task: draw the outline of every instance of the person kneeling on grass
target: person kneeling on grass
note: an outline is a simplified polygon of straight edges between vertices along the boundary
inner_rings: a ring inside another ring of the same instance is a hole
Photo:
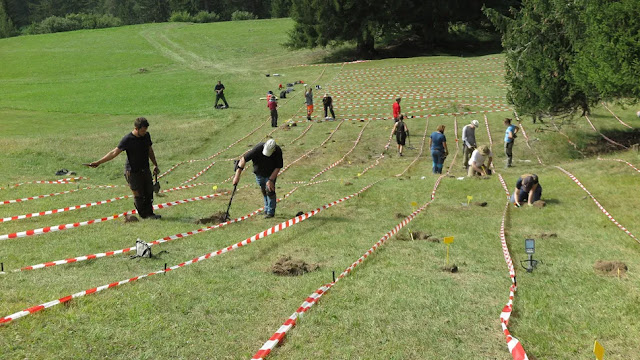
[[[473,151],[470,158],[468,162],[469,167],[467,176],[471,177],[474,176],[482,176],[491,175],[490,167],[493,159],[493,155],[490,149],[487,145],[482,145]],[[485,166],[485,158],[489,158],[487,163]]]
[[[519,207],[526,202],[530,207],[535,202],[541,199],[542,189],[541,185],[539,184],[539,180],[537,174],[523,174],[518,178],[514,192],[511,196],[510,200],[515,206]]]
[[[85,165],[96,168],[101,164],[109,161],[118,156],[122,151],[126,151],[127,159],[125,165],[125,178],[134,196],[134,204],[137,211],[141,218],[159,219],[162,216],[154,214],[153,207],[153,182],[151,172],[149,168],[149,158],[154,165],[153,174],[157,175],[159,170],[153,149],[150,135],[147,131],[149,124],[147,118],[140,117],[135,120],[133,131],[123,137],[118,146],[112,150],[99,160]]]
[[[283,166],[283,156],[281,148],[276,144],[275,140],[269,139],[268,141],[258,144],[250,151],[240,158],[233,181],[235,187],[239,182],[241,174],[245,166],[247,161],[253,161],[253,170],[256,177],[256,181],[261,188],[264,199],[264,206],[265,218],[270,218],[274,217],[277,203],[276,190],[275,185],[279,171]]]

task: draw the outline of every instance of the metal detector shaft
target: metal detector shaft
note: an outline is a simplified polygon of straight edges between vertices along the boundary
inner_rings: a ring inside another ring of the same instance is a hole
[[[225,221],[229,220],[230,215],[229,214],[230,207],[237,188],[237,184],[235,184],[231,196],[225,216]]]

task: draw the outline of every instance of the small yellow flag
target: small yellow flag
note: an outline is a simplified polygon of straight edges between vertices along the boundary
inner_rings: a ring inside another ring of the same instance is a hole
[[[473,196],[469,195],[467,196],[467,200],[470,202],[473,198]]]
[[[357,176],[359,177],[363,174],[360,173],[358,173]]]
[[[454,237],[452,236],[450,237],[445,237],[444,236],[443,241],[445,244],[449,244],[453,243],[454,239]]]
[[[411,201],[411,205],[414,207],[417,207],[417,202],[413,201],[412,203]]]
[[[351,163],[351,161],[348,161],[349,166]]]
[[[595,355],[598,360],[603,360],[605,351],[603,346],[596,340],[594,344],[594,349],[593,351]]]
[[[214,185],[212,188],[214,191],[217,190],[217,185]]]

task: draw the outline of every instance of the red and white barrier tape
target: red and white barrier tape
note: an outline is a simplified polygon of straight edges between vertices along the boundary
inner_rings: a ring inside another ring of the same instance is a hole
[[[310,122],[309,125],[300,135],[290,142],[290,144],[292,144],[303,137],[306,133],[310,130],[314,123],[312,122]]]
[[[429,120],[427,117],[426,121],[425,128],[419,152],[418,154],[410,164],[400,173],[394,176],[399,177],[405,174],[419,159],[423,153],[427,135],[428,133]]]
[[[604,139],[613,144],[624,148],[627,149],[628,149],[628,147],[617,142],[611,139],[597,130],[587,115],[585,113],[585,119],[586,119],[593,130],[601,135]]]
[[[318,146],[310,150],[283,168],[279,173],[279,175],[281,175],[294,164],[306,157],[314,151],[320,148],[326,144],[328,142],[341,126],[344,122],[346,120],[341,120],[333,131],[331,131],[329,136]]]
[[[338,276],[334,282],[324,285],[319,288],[307,298],[301,305],[283,324],[256,353],[251,360],[262,360],[268,356],[278,344],[282,342],[286,334],[296,323],[299,318],[318,302],[320,298],[341,280],[351,273],[356,267],[362,263],[388,240],[416,217],[421,212],[432,203],[435,197],[435,192],[445,175],[441,175],[437,180],[432,191],[431,200],[415,211],[398,224],[380,239],[365,253],[348,267]],[[453,161],[449,169],[453,166]]]
[[[75,298],[78,298],[112,288],[144,278],[178,269],[234,250],[248,245],[260,239],[268,236],[299,223],[317,214],[326,209],[355,197],[372,187],[374,183],[363,188],[359,191],[353,194],[325,205],[314,210],[288,220],[235,244],[217,251],[209,253],[166,269],[139,276],[97,287],[83,291],[54,300],[31,307],[7,316],[0,318],[0,324],[5,324],[20,318],[60,304],[65,303]]]
[[[516,111],[514,109],[514,114],[519,124],[519,126],[522,131],[523,135],[525,138],[525,142],[528,148],[533,151],[540,165],[544,165],[541,159],[540,158],[531,146],[529,142],[529,138],[526,133],[525,129]]]
[[[183,182],[182,184],[186,184],[196,179],[209,170],[215,163],[216,162],[213,162],[205,168],[189,179]]]
[[[309,181],[313,181],[314,180],[325,172],[343,162],[348,155],[351,154],[356,147],[360,141],[363,133],[366,128],[370,123],[370,121],[369,120],[362,128],[357,138],[354,143],[353,147],[340,159],[319,172],[312,177]]]
[[[51,226],[2,235],[0,235],[0,241],[3,240],[39,235],[47,233],[60,231],[108,221],[112,220],[131,214],[136,214],[137,210],[134,209],[123,213],[97,219],[80,222]],[[229,193],[228,191],[223,193],[218,193],[197,197],[160,204],[152,206],[155,210],[196,201],[218,197],[218,196]]]
[[[553,121],[551,122],[559,134],[563,135],[567,140],[574,148],[576,150],[582,154],[584,157],[584,153],[578,149],[578,146],[573,142],[571,140],[565,133],[561,131],[559,127]]]
[[[373,163],[364,169],[360,172],[360,176],[364,175],[367,172],[379,164],[382,159],[385,158],[385,154],[388,149],[390,146],[392,139],[393,134],[390,134],[388,141],[384,147],[383,150]]]
[[[102,258],[125,253],[136,250],[135,246],[118,250],[106,251],[107,252],[86,255],[59,260],[46,262],[34,265],[28,266],[13,270],[10,272],[16,272],[32,270],[61,265],[75,263],[88,260]],[[244,216],[214,225],[187,232],[185,232],[169,236],[147,243],[150,246],[162,244],[173,240],[180,239],[219,228],[230,224],[240,222],[262,212],[264,208],[262,207]],[[281,198],[277,199],[277,203],[287,198],[300,188],[297,186]],[[303,186],[310,186],[329,181],[329,179],[312,183],[307,183]],[[250,186],[248,184],[240,189]]]
[[[13,187],[13,188],[21,186],[27,184],[66,184],[74,182],[80,180],[87,180],[90,178],[84,177],[74,177],[72,178],[68,178],[49,181],[47,180],[42,180],[34,181],[19,183],[12,185],[9,186],[9,188]],[[7,188],[2,188],[5,189]]]
[[[15,203],[19,203],[32,200],[61,195],[75,192],[85,190],[101,188],[110,188],[123,187],[126,185],[101,185],[97,186],[93,186],[87,187],[80,189],[74,189],[61,192],[46,194],[28,197],[12,200],[8,200],[0,201],[0,205]]]
[[[633,128],[633,127],[625,123],[609,109],[607,105],[603,102],[602,101],[602,105],[617,119],[620,123],[628,128],[634,129]]]
[[[623,231],[632,238],[640,244],[640,240],[634,235],[626,228],[617,221],[599,202],[574,175],[559,166],[553,166],[558,169],[564,173],[569,177],[588,194],[595,203],[599,208],[617,227]]]
[[[624,160],[620,159],[604,159],[599,157],[596,159],[603,161],[615,161],[624,163],[631,167],[638,172],[640,172],[640,169],[639,169],[632,164]]]

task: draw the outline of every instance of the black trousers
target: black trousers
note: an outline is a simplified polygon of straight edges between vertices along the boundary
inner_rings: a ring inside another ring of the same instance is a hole
[[[217,106],[220,99],[223,101],[226,107],[230,107],[229,106],[223,93],[219,93],[221,94],[216,94],[216,97],[214,107],[216,107]]]
[[[278,115],[278,114],[277,110],[271,110],[271,126],[273,127],[277,127]]]
[[[324,111],[325,119],[328,115],[327,110],[329,109],[331,113],[333,119],[335,119],[335,115],[333,107],[333,105],[323,105],[324,109]]]
[[[154,215],[153,208],[153,181],[150,169],[133,172],[129,171],[125,171],[125,178],[134,196],[134,204],[141,218],[145,218]]]

